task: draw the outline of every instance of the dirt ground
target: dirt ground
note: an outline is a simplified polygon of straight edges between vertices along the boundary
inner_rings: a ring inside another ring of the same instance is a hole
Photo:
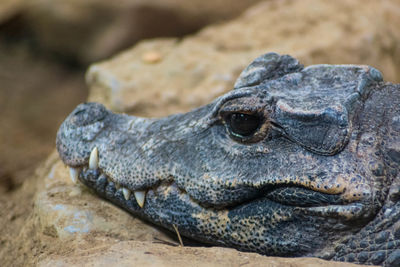
[[[31,213],[33,205],[33,197],[35,190],[35,180],[26,178],[32,177],[37,166],[54,148],[55,137],[58,126],[69,112],[79,103],[85,101],[87,94],[87,90],[84,84],[84,69],[75,68],[34,53],[25,43],[9,43],[0,41],[0,153],[0,226],[0,257],[7,262],[12,261],[16,253],[5,253],[9,245],[13,243],[25,221]],[[28,255],[27,251],[20,251],[18,255]],[[25,180],[29,181],[23,184]]]

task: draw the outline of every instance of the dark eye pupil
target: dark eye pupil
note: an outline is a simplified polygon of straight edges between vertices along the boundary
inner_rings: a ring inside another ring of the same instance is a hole
[[[258,129],[260,122],[260,120],[258,116],[250,115],[242,113],[234,113],[229,115],[227,122],[233,134],[246,137],[251,135]]]

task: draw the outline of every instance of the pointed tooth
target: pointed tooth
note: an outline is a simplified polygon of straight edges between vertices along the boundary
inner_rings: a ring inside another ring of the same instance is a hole
[[[147,191],[134,191],[134,195],[138,204],[141,208],[143,208],[145,200],[146,192]]]
[[[69,169],[70,173],[70,177],[73,183],[76,184],[81,170],[80,168],[76,168],[70,167]]]
[[[117,191],[118,190],[122,187],[121,186],[119,183],[115,182],[114,185]]]
[[[130,190],[126,188],[122,188],[122,192],[124,196],[124,198],[128,201],[130,197],[131,193],[131,192]]]
[[[98,150],[96,146],[91,152],[89,160],[89,169],[97,169],[98,167]]]

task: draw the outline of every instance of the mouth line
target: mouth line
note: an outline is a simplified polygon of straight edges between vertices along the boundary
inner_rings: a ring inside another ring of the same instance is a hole
[[[70,167],[70,178],[75,185],[79,180],[88,187],[102,194],[108,193],[112,193],[113,195],[122,194],[123,198],[127,201],[134,199],[139,208],[143,208],[144,206],[146,195],[149,189],[141,190],[131,190],[114,181],[114,180],[102,172],[100,168],[94,169],[90,168],[90,167],[86,165],[79,167]]]
[[[335,216],[339,213],[344,214],[344,218],[357,217],[364,209],[363,203],[345,203],[342,199],[340,194],[328,194],[319,192],[303,187],[287,185],[278,185],[276,186],[271,186],[253,198],[248,199],[244,201],[230,205],[222,206],[204,205],[191,197],[185,190],[176,186],[182,194],[187,194],[193,202],[205,209],[209,209],[220,210],[225,209],[230,210],[258,201],[271,201],[284,207],[302,210],[313,213],[317,215]],[[73,183],[77,183],[78,179],[85,185],[101,194],[110,200],[114,198],[132,202],[137,204],[140,211],[145,205],[147,192],[151,190],[156,190],[162,183],[149,188],[138,190],[132,190],[120,184],[104,173],[99,167],[98,151],[95,147],[91,153],[87,164],[79,166],[70,167],[70,176]],[[168,184],[174,184],[176,185],[174,181],[168,181]]]

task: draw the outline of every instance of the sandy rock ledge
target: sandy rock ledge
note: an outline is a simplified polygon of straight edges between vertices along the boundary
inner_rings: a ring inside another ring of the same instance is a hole
[[[61,266],[74,266],[79,265],[83,262],[90,266],[152,266],[156,267],[161,266],[169,267],[186,266],[205,266],[209,267],[232,266],[274,267],[300,267],[304,266],[313,267],[356,267],[360,265],[324,261],[319,259],[307,258],[288,258],[266,257],[253,253],[244,253],[231,249],[216,247],[207,248],[181,247],[174,247],[157,244],[151,244],[144,242],[128,241],[124,241],[107,247],[95,248],[82,252],[76,254],[72,257],[50,258],[40,262],[39,266]]]
[[[240,17],[227,23],[207,27],[196,35],[181,39],[164,39],[145,41],[107,61],[92,66],[87,73],[87,83],[91,90],[89,100],[101,102],[113,110],[148,116],[164,116],[171,113],[187,111],[210,102],[218,96],[232,89],[235,80],[241,71],[256,57],[267,52],[277,52],[281,54],[289,54],[299,59],[304,65],[319,64],[364,64],[373,66],[383,72],[385,81],[400,82],[400,33],[396,28],[400,23],[400,5],[398,1],[387,0],[379,1],[360,0],[348,1],[344,0],[332,1],[306,0],[302,1],[280,0],[271,0],[259,3],[248,10]]]
[[[223,0],[204,1],[200,0],[112,0],[24,0],[26,8],[23,13],[27,25],[31,30],[40,47],[84,64],[88,64],[111,55],[117,51],[127,47],[144,38],[153,38],[159,36],[181,36],[195,31],[211,23],[230,19],[238,15],[251,5],[261,0],[243,0],[239,1]],[[14,2],[23,0],[10,0]]]

